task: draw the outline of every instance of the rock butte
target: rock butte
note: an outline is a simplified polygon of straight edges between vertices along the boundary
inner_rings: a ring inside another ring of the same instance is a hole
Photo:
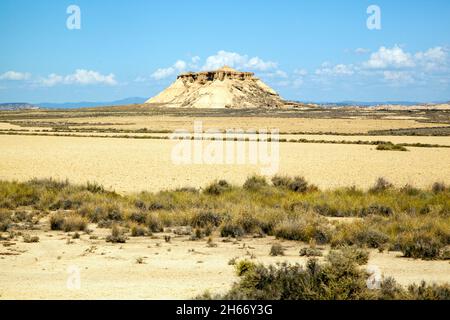
[[[163,91],[154,97],[150,98],[146,103],[160,106],[171,107],[212,108],[280,108],[285,106],[285,102],[274,90],[257,78],[250,72],[241,72],[226,66],[217,70],[201,72],[196,73],[192,72],[185,73],[178,75],[176,81]]]

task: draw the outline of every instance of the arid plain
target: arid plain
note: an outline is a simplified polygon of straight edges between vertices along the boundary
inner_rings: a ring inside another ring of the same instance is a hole
[[[278,130],[280,134],[278,174],[285,176],[301,176],[324,192],[353,186],[367,192],[381,176],[399,189],[407,185],[429,191],[436,182],[449,185],[450,179],[450,114],[449,110],[372,110],[368,108],[306,108],[295,110],[269,110],[259,113],[252,110],[166,110],[158,108],[151,110],[138,106],[126,108],[106,108],[71,110],[0,112],[0,180],[25,182],[34,178],[43,179],[68,180],[75,184],[96,183],[125,197],[136,195],[142,191],[157,192],[182,188],[195,188],[202,191],[209,183],[223,179],[236,186],[242,186],[249,176],[260,175],[264,164],[178,164],[173,162],[172,151],[179,141],[168,138],[174,130],[186,130],[191,136],[195,121],[201,121],[203,130],[217,129],[222,132],[231,129]],[[298,256],[298,250],[308,246],[308,242],[290,240],[279,236],[254,237],[249,234],[230,240],[218,231],[213,231],[210,236],[192,240],[192,236],[175,232],[170,223],[164,226],[164,232],[128,240],[122,244],[105,243],[109,231],[89,221],[88,231],[77,236],[72,232],[51,230],[48,214],[54,214],[61,210],[79,212],[79,208],[54,208],[49,205],[28,230],[20,223],[13,224],[10,234],[0,232],[0,298],[136,298],[141,299],[192,298],[208,290],[214,293],[225,293],[237,279],[229,259],[247,258],[267,264],[282,261],[306,263],[307,258]],[[432,260],[403,257],[398,248],[387,251],[370,248],[369,264],[378,266],[384,275],[394,277],[402,286],[425,280],[430,283],[448,283],[450,279],[450,264],[444,259]],[[77,266],[81,271],[81,289],[72,291],[66,287],[69,266]],[[271,246],[280,242],[286,249],[284,256],[269,256]],[[35,205],[21,205],[11,209],[14,217],[20,211],[31,213],[38,209]],[[381,144],[403,146],[407,151],[379,150]],[[344,224],[351,220],[365,217],[343,217],[339,215],[332,224]],[[24,234],[39,237],[38,244],[21,240]],[[222,142],[207,140],[201,143],[203,149]],[[250,143],[244,135],[236,135],[246,146]],[[333,243],[323,243],[322,250],[329,251]],[[443,199],[444,206],[449,204],[448,191]],[[177,209],[165,209],[173,214],[177,215]],[[260,140],[256,145],[267,144]]]

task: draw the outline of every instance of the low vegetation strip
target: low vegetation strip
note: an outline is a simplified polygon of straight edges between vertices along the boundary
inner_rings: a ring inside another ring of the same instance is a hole
[[[242,187],[232,185],[225,181],[214,182],[203,189],[186,188],[155,193],[145,192],[127,195],[119,195],[94,183],[86,185],[73,185],[66,181],[34,180],[25,183],[0,181],[0,231],[6,231],[14,225],[17,214],[28,208],[37,217],[49,216],[52,229],[69,231],[83,230],[88,223],[96,223],[99,227],[114,228],[116,237],[118,228],[125,233],[130,231],[137,236],[163,231],[166,227],[189,227],[194,238],[201,238],[217,231],[223,237],[261,236],[272,235],[279,238],[309,243],[326,244],[336,248],[343,246],[354,246],[396,251],[401,251],[405,257],[425,259],[450,259],[450,189],[442,183],[435,183],[430,190],[421,190],[408,185],[401,188],[395,188],[381,177],[369,191],[347,188],[323,192],[300,177],[274,177],[270,182],[264,177],[249,177]],[[353,221],[343,223],[333,217],[353,217]]]
[[[356,141],[340,140],[328,140],[306,139],[289,139],[281,138],[277,140],[281,143],[296,143],[329,144],[361,145],[377,146],[377,150],[402,151],[407,151],[406,147],[429,148],[450,148],[450,145],[416,143],[406,143],[396,144],[386,141],[366,141],[360,140]],[[0,131],[0,135],[13,135],[36,136],[74,137],[95,138],[105,138],[128,139],[140,139],[163,140],[171,140],[172,138],[168,136],[151,136],[121,135],[91,134],[55,133],[33,132],[14,131],[8,130],[10,131]],[[272,142],[271,137],[266,140],[258,138],[255,139],[238,137],[224,139],[224,140],[237,141],[243,141],[247,142],[252,141],[260,142],[265,141]],[[216,141],[219,139],[212,137],[202,137],[201,140],[212,141]],[[188,139],[195,140],[194,137],[187,136],[185,137],[181,137],[178,139]]]
[[[397,284],[395,280],[390,277],[381,279],[372,283],[369,274],[359,266],[367,263],[367,255],[359,250],[352,248],[344,248],[340,250],[334,250],[327,256],[325,263],[320,263],[314,258],[309,259],[305,267],[298,265],[293,265],[285,263],[275,266],[267,266],[246,260],[236,263],[235,267],[239,280],[227,294],[211,296],[208,292],[196,299],[256,300],[450,300],[450,284],[439,285],[422,283],[418,285],[414,284],[405,288]]]

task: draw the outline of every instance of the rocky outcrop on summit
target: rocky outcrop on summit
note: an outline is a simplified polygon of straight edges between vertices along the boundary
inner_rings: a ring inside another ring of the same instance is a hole
[[[179,75],[174,83],[158,95],[145,102],[148,104],[155,104],[167,107],[215,108],[279,108],[284,106],[284,102],[278,94],[271,88],[257,78],[250,72],[241,72],[228,67],[224,67],[214,71],[208,71],[195,73],[191,72]]]

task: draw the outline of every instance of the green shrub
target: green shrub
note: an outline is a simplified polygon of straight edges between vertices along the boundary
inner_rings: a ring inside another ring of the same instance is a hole
[[[113,221],[109,220],[99,220],[97,224],[98,228],[102,228],[107,229],[112,227],[113,223]]]
[[[252,265],[249,271],[240,274],[240,281],[226,294],[222,298],[229,299],[270,300],[337,300],[366,299],[370,296],[365,282],[366,276],[357,266],[354,262],[346,260],[339,262],[337,258],[321,266],[315,259],[309,259],[305,268],[299,265],[291,265],[284,263],[277,266]]]
[[[435,182],[432,187],[432,191],[437,194],[437,193],[441,193],[446,191],[446,189],[447,189],[445,184],[441,182]]]
[[[445,247],[447,248],[443,248],[440,253],[440,259],[445,260],[450,260],[450,247]]]
[[[192,218],[191,225],[194,227],[199,227],[203,228],[208,226],[212,226],[217,227],[221,224],[222,220],[222,216],[219,214],[215,212],[209,211],[201,211],[193,216]]]
[[[302,248],[299,253],[301,255],[299,256],[314,257],[318,257],[322,256],[322,251],[316,248],[304,247],[306,248]]]
[[[142,237],[147,235],[147,233],[148,229],[144,226],[137,224],[132,224],[131,229],[131,236],[134,237]]]
[[[113,225],[111,231],[111,235],[108,235],[106,238],[106,242],[117,243],[125,243],[127,239],[127,238],[123,230],[117,225]]]
[[[104,193],[106,192],[103,186],[94,182],[88,182],[86,186],[86,188],[89,192],[94,193]]]
[[[311,214],[306,214],[295,219],[288,219],[283,221],[275,227],[274,234],[276,237],[289,240],[308,242],[312,240],[319,244],[324,244],[329,242],[331,238],[331,230],[328,222],[319,216]]]
[[[295,192],[302,193],[308,191],[309,187],[307,181],[302,177],[294,177],[293,181],[290,183],[289,188],[291,190]]]
[[[366,250],[360,248],[347,246],[343,246],[345,247],[342,247],[338,250],[332,250],[329,255],[327,259],[347,259],[348,261],[352,261],[358,264],[359,265],[364,265],[368,263],[369,257],[369,252]]]
[[[96,200],[91,202],[87,202],[80,205],[77,211],[82,215],[90,219],[90,221],[98,223],[100,221],[105,220],[109,220],[115,222],[122,221],[124,217],[122,205],[117,201],[106,199],[99,200],[101,201]],[[107,196],[103,195],[105,197]]]
[[[63,230],[63,227],[65,219],[65,215],[61,213],[55,213],[51,215],[50,215],[49,219],[50,225],[51,230]]]
[[[284,250],[285,250],[281,244],[277,243],[276,243],[271,246],[273,247],[270,247],[270,252],[269,254],[274,257],[279,256],[284,256]]]
[[[377,144],[376,150],[387,151],[409,151],[404,146],[395,144],[388,142],[388,143]]]
[[[313,207],[313,211],[322,216],[335,217],[342,217],[347,215],[345,214],[344,214],[337,209],[338,208],[333,207],[326,203],[324,204],[320,204],[316,205]]]
[[[190,240],[194,241],[203,239],[205,236],[205,235],[202,229],[198,228],[196,228],[191,235]]]
[[[257,218],[251,213],[245,212],[238,215],[235,219],[235,223],[240,226],[242,227],[244,234],[254,233],[258,233],[262,230],[261,225],[261,221]]]
[[[149,230],[156,233],[158,232],[162,232],[164,228],[163,224],[159,218],[159,217],[154,214],[149,214],[146,219],[146,224]]]
[[[231,237],[236,238],[241,237],[244,235],[244,231],[242,227],[240,225],[230,222],[225,222],[227,223],[223,223],[220,229],[221,238],[222,237]]]
[[[285,250],[282,245],[277,243],[278,244],[274,244],[271,246],[270,253],[271,256],[283,256]]]
[[[62,230],[66,232],[79,231],[84,231],[87,229],[88,221],[87,219],[79,215],[75,214],[64,214],[59,212],[51,215],[49,219],[50,225],[51,230]]]
[[[428,285],[424,282],[419,285],[414,284],[409,286],[408,289],[409,298],[415,300],[450,300],[450,284],[436,285],[437,284]]]
[[[401,191],[401,192],[406,194],[410,196],[417,196],[421,194],[421,190],[414,187],[408,184],[399,190]]]
[[[146,221],[147,217],[147,213],[143,211],[133,211],[129,216],[129,218],[130,220],[139,224],[144,224]]]
[[[222,180],[214,182],[206,187],[204,191],[206,194],[213,195],[220,195],[227,191],[228,191],[231,189],[231,185],[226,181],[225,180]]]
[[[384,178],[383,177],[379,177],[381,178],[378,178],[375,184],[369,191],[374,193],[381,192],[385,191],[392,188],[393,186],[391,183]]]
[[[292,178],[285,176],[276,176],[272,178],[272,182],[275,187],[282,188],[290,190],[294,192],[303,193],[310,191],[316,190],[318,189],[314,186],[310,186],[306,180],[302,177],[298,176]]]
[[[292,183],[292,179],[290,177],[286,176],[277,176],[279,175],[275,176],[271,179],[272,183],[275,187],[279,187],[288,189],[291,183]]]
[[[276,266],[267,266],[260,264],[255,264],[247,260],[236,263],[236,272],[239,277],[239,282],[235,284],[229,292],[222,296],[202,295],[203,299],[273,300],[336,300],[413,299],[450,300],[450,288],[449,284],[439,285],[428,285],[424,283],[417,285],[412,285],[406,290],[400,286],[391,278],[386,278],[381,281],[379,289],[369,289],[367,285],[368,274],[359,267],[366,259],[366,255],[359,252],[354,252],[354,248],[348,248],[341,251],[332,251],[326,258],[324,264],[319,264],[316,259],[309,259],[305,267],[283,263]]]
[[[243,186],[244,189],[252,191],[256,191],[268,186],[268,185],[267,181],[265,177],[261,176],[253,175],[255,176],[248,177]]]
[[[187,193],[198,194],[199,192],[199,190],[195,188],[191,187],[180,187],[182,188],[178,188],[173,191],[178,192]],[[223,181],[222,179],[221,181]]]
[[[88,220],[85,218],[75,214],[70,214],[64,218],[63,229],[65,232],[80,231],[85,231],[87,228],[88,224]]]
[[[28,234],[24,234],[23,237],[23,241],[26,243],[35,243],[39,242],[39,237],[37,236],[32,236]]]
[[[13,215],[11,215],[11,220],[14,222],[27,222],[31,223],[33,221],[33,217],[34,217],[40,214],[39,213],[33,212],[30,213],[25,211],[19,210],[21,211],[15,211]],[[1,212],[0,214],[1,216]],[[0,219],[1,221],[1,217]]]
[[[0,182],[0,208],[13,209],[22,206],[31,206],[35,205],[39,202],[40,196],[39,191],[33,186],[29,183],[7,182]]]
[[[143,210],[147,210],[147,207],[145,202],[139,199],[137,199],[136,201],[135,199],[134,206],[138,209]]]
[[[419,258],[427,260],[438,259],[440,256],[441,249],[445,246],[439,240],[432,236],[424,233],[420,234],[415,233],[413,234],[407,233],[399,236],[398,244],[400,249],[405,257],[415,258]]]
[[[11,222],[11,212],[7,210],[1,209],[0,210],[0,232],[2,232],[7,231],[10,226]]]
[[[45,179],[39,179],[36,178],[29,180],[28,183],[30,186],[44,188],[48,190],[57,191],[61,190],[70,186],[69,180],[56,180],[51,178]]]
[[[331,243],[333,247],[345,245],[351,246],[353,245],[362,246],[366,246],[372,248],[380,248],[384,246],[390,240],[388,235],[379,230],[375,229],[366,223],[359,221],[352,223],[345,223],[339,224],[336,228],[335,232],[333,233]]]
[[[378,215],[389,216],[393,214],[393,212],[392,208],[384,205],[378,204],[371,204],[371,205],[367,207],[360,210],[360,216],[365,217],[363,216],[374,215]]]
[[[248,260],[242,260],[237,263],[238,264],[234,263],[237,276],[241,277],[251,272],[255,269],[256,265],[252,262]]]

